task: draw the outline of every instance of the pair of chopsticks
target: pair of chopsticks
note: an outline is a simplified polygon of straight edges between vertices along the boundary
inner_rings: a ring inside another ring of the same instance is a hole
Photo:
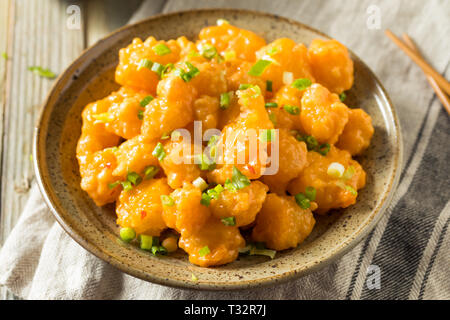
[[[403,41],[394,35],[390,30],[386,30],[385,32],[388,37],[401,49],[420,67],[427,77],[428,82],[432,87],[442,103],[448,114],[450,115],[450,102],[449,98],[446,94],[450,95],[450,83],[439,73],[427,63],[421,55],[418,49],[415,45],[411,38],[405,33],[402,35]]]

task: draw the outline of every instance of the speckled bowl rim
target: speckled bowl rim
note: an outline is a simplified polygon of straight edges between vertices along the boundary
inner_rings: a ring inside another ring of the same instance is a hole
[[[256,287],[263,287],[288,281],[293,280],[316,271],[334,262],[358,244],[375,226],[384,214],[392,199],[400,178],[403,153],[403,144],[398,116],[387,92],[377,77],[363,61],[350,50],[353,58],[370,71],[371,75],[383,94],[393,118],[393,138],[398,143],[394,146],[393,163],[393,172],[389,179],[389,183],[369,218],[354,231],[352,235],[324,255],[318,258],[315,264],[310,264],[309,268],[298,267],[281,274],[255,280],[243,280],[235,284],[229,284],[210,282],[198,283],[174,279],[164,279],[152,274],[144,272],[122,263],[119,259],[109,256],[100,248],[87,240],[70,226],[58,212],[56,204],[50,196],[50,185],[47,178],[42,174],[43,165],[37,151],[44,147],[45,139],[42,135],[41,126],[46,114],[50,109],[45,107],[50,103],[60,82],[71,73],[72,67],[78,63],[91,50],[107,39],[136,25],[175,15],[199,12],[205,13],[221,11],[231,14],[243,13],[262,16],[277,20],[282,20],[287,23],[291,24],[318,34],[325,38],[331,37],[313,28],[294,20],[265,12],[241,9],[221,8],[209,8],[207,9],[196,9],[179,11],[156,15],[122,27],[102,38],[82,52],[56,79],[42,106],[34,132],[33,147],[33,167],[40,191],[47,205],[60,225],[77,243],[97,257],[124,272],[140,279],[163,285],[185,289],[210,290],[231,290],[246,289]]]

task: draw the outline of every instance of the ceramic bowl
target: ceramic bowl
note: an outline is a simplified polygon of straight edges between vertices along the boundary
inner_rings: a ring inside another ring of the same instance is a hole
[[[190,264],[186,254],[180,251],[174,255],[158,258],[132,244],[126,244],[119,240],[113,205],[98,208],[80,187],[79,170],[75,155],[76,144],[80,134],[82,110],[87,103],[102,98],[118,87],[114,80],[114,69],[118,62],[118,50],[126,46],[136,37],[144,39],[151,35],[159,39],[171,39],[184,35],[193,40],[202,27],[215,24],[217,19],[224,18],[234,25],[251,30],[264,37],[268,42],[281,37],[288,37],[308,45],[313,38],[329,38],[322,33],[295,21],[264,13],[239,10],[225,10],[213,9],[187,11],[155,16],[135,24],[126,26],[107,36],[85,51],[60,75],[45,102],[35,131],[34,152],[34,167],[40,189],[49,207],[57,220],[73,239],[93,254],[130,275],[159,284],[178,287],[215,290],[240,289],[267,285],[294,279],[317,270],[337,259],[354,246],[370,231],[381,217],[392,197],[400,172],[402,144],[397,116],[390,100],[382,86],[370,69],[356,56],[351,53],[355,68],[355,84],[348,93],[346,103],[363,108],[372,116],[375,132],[370,148],[358,159],[367,173],[367,186],[361,190],[356,204],[344,210],[334,211],[325,216],[318,217],[313,233],[298,248],[277,253],[273,260],[258,256],[241,256],[234,262],[223,266],[211,268],[201,268]],[[192,273],[197,277],[198,281],[192,281]]]

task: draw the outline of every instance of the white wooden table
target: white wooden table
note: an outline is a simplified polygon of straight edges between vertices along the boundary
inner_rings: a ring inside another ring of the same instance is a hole
[[[135,10],[139,7],[141,0],[98,0],[80,1],[58,0],[0,0],[0,7],[0,87],[0,163],[1,184],[0,239],[1,246],[19,217],[27,197],[33,177],[32,163],[30,159],[32,144],[33,127],[39,113],[40,105],[52,85],[52,80],[41,78],[27,69],[30,66],[40,66],[49,69],[58,74],[79,55],[82,50],[113,30],[125,24]],[[6,289],[0,288],[0,300],[14,298]],[[78,17],[81,23],[77,27]],[[6,60],[4,54],[8,55]]]

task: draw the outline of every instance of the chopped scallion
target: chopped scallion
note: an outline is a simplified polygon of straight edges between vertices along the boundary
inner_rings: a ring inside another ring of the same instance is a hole
[[[292,82],[291,86],[299,90],[304,90],[309,87],[312,83],[310,79],[304,78],[300,79],[297,79]]]
[[[120,231],[120,238],[125,242],[131,242],[134,238],[135,240],[136,234],[134,230],[134,229],[127,227],[125,228],[121,228]]]
[[[299,107],[291,105],[284,105],[283,108],[285,111],[293,115],[297,115],[300,114],[300,110]]]
[[[52,79],[56,77],[56,74],[50,70],[46,68],[43,68],[39,66],[32,66],[28,67],[28,70],[40,76],[45,78]]]
[[[251,68],[248,73],[249,75],[254,76],[261,76],[264,71],[272,62],[268,60],[266,60],[260,59],[262,60],[258,60]]]
[[[166,153],[163,146],[161,142],[158,142],[158,143],[154,149],[152,153],[152,155],[158,159],[160,161],[161,161],[165,158],[166,154]]]
[[[174,201],[170,196],[166,195],[161,195],[160,197],[161,201],[164,206],[174,206],[175,202]]]
[[[235,226],[236,224],[236,218],[233,216],[230,217],[222,218],[221,221],[224,225],[229,226]]]
[[[208,188],[208,184],[207,183],[203,178],[199,177],[193,181],[192,184],[196,187],[200,189],[202,191]]]
[[[162,56],[166,55],[167,54],[171,53],[171,49],[166,45],[162,43],[160,43],[152,48],[152,49],[157,55]]]
[[[159,172],[159,168],[155,166],[151,165],[144,169],[144,179],[147,180],[151,179]]]
[[[311,186],[309,186],[305,188],[305,195],[310,201],[314,201],[316,197],[316,194],[317,192],[315,188]]]
[[[265,108],[277,108],[278,106],[278,104],[274,102],[267,102],[269,103],[265,103]]]
[[[149,95],[147,96],[140,101],[140,105],[143,107],[146,107],[154,98],[153,96]]]
[[[220,96],[220,108],[223,109],[227,109],[229,107],[230,103],[230,94],[226,92],[227,93],[222,93]]]
[[[199,255],[202,257],[210,253],[210,250],[208,246],[205,246],[199,250]]]
[[[273,90],[273,82],[271,80],[267,80],[266,83],[266,89],[268,92],[272,92]]]

